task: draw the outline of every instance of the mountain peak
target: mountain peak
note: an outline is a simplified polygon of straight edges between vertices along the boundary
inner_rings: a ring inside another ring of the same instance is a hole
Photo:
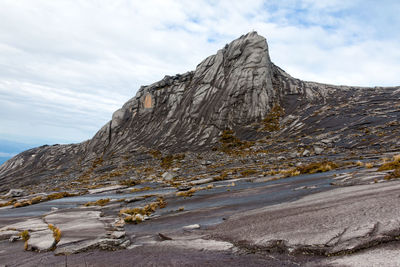
[[[82,172],[100,159],[105,161],[113,169],[116,162],[133,155],[138,151],[147,151],[151,149],[158,149],[168,153],[213,149],[219,145],[221,133],[228,128],[241,140],[258,140],[275,136],[290,138],[318,133],[325,137],[337,133],[332,132],[320,133],[330,128],[339,129],[345,116],[347,125],[357,124],[357,116],[347,117],[347,112],[328,113],[344,103],[355,103],[361,99],[366,103],[377,94],[384,100],[392,95],[400,93],[399,89],[369,88],[359,88],[344,86],[336,86],[302,81],[292,77],[270,61],[267,40],[255,32],[250,32],[235,40],[202,61],[195,70],[173,76],[165,76],[162,80],[140,88],[135,96],[114,113],[111,120],[99,130],[92,139],[79,144],[41,147],[21,153],[0,166],[0,177],[4,180],[41,176],[48,177],[63,170],[78,170]],[[318,120],[309,117],[322,113],[328,117],[339,116],[336,120],[320,118]],[[373,100],[369,105],[372,109],[377,102]],[[266,123],[272,123],[274,127],[266,127]],[[345,144],[353,145],[352,140]]]

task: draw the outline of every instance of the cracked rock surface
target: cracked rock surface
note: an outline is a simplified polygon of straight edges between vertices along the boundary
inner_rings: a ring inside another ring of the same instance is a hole
[[[335,255],[355,251],[373,246],[377,244],[396,240],[400,234],[400,185],[395,182],[391,183],[355,186],[337,189],[323,193],[319,193],[305,197],[297,201],[286,203],[242,213],[232,217],[217,227],[213,235],[220,238],[251,249],[281,250],[293,253],[305,252],[324,255]]]

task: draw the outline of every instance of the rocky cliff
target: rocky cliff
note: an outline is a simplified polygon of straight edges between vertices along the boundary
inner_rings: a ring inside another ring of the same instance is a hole
[[[387,149],[398,147],[400,112],[400,88],[365,88],[328,85],[303,81],[293,78],[271,62],[266,39],[254,31],[240,37],[200,63],[193,71],[171,77],[167,76],[160,81],[140,88],[136,95],[113,114],[112,120],[102,127],[92,139],[79,144],[44,146],[26,151],[16,156],[0,166],[0,191],[8,189],[13,184],[18,186],[43,182],[47,179],[71,179],[90,173],[105,173],[113,171],[124,162],[146,160],[149,149],[156,149],[166,153],[172,153],[190,151],[209,151],[218,147],[220,136],[223,130],[232,129],[236,136],[242,140],[278,140],[286,142],[285,147],[295,150],[302,146],[311,145],[334,147],[341,149],[376,146],[379,150],[383,146]],[[278,127],[271,129],[264,124],[271,122],[271,114],[275,114]],[[365,134],[368,125],[370,135],[364,138],[360,133]],[[272,111],[275,107],[280,112],[276,114]]]

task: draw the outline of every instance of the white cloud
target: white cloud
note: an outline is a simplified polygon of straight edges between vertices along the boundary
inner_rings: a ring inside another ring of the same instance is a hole
[[[20,141],[43,140],[50,142],[76,142],[89,138],[105,123],[111,118],[112,112],[135,94],[140,85],[153,83],[164,76],[193,70],[199,62],[242,34],[255,30],[268,39],[272,60],[295,77],[329,83],[372,86],[400,84],[398,72],[400,65],[399,4],[395,1],[382,0],[378,6],[374,1],[346,0],[258,1],[185,1],[181,0],[115,1],[92,1],[2,0],[0,4],[0,82],[0,137],[14,138]]]

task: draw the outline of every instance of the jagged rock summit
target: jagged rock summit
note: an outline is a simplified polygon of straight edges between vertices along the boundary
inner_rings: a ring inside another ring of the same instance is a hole
[[[331,140],[341,140],[338,144],[343,147],[349,147],[357,145],[361,142],[347,137],[346,130],[350,131],[358,125],[376,123],[385,124],[398,121],[399,114],[384,111],[383,106],[388,100],[395,109],[399,104],[399,88],[364,88],[341,86],[335,86],[303,81],[293,78],[271,62],[266,39],[255,32],[251,32],[233,41],[215,54],[205,59],[193,71],[171,77],[167,76],[160,81],[140,88],[136,95],[113,114],[112,120],[100,129],[92,139],[78,144],[66,145],[43,146],[23,152],[0,166],[0,191],[9,189],[10,184],[36,183],[46,178],[66,176],[71,177],[102,165],[102,172],[112,171],[120,165],[122,158],[137,157],[148,149],[158,149],[169,153],[187,151],[210,150],[218,145],[220,133],[225,129],[232,129],[241,140],[256,140],[272,135],[293,140],[296,136],[314,135],[320,139]],[[263,124],[274,106],[278,106],[283,112],[279,118],[280,127],[272,132],[265,129]],[[374,107],[382,113],[365,114],[365,110],[373,111]],[[394,141],[389,134],[386,139],[389,143]],[[335,131],[340,131],[344,137],[340,139],[340,135]],[[297,143],[291,143],[294,150]]]
[[[115,145],[122,140],[130,139],[130,146],[144,146],[165,148],[174,150],[191,149],[214,144],[221,130],[228,128],[245,128],[252,123],[262,120],[271,108],[274,102],[278,102],[283,95],[290,93],[307,94],[311,99],[320,95],[304,88],[286,87],[280,87],[280,80],[273,76],[277,71],[270,59],[266,39],[255,32],[251,32],[234,41],[200,63],[194,71],[172,77],[167,76],[162,80],[148,86],[141,87],[137,95],[126,103],[122,108],[115,112],[110,123],[106,125],[96,135],[94,139],[102,141],[95,146]]]

